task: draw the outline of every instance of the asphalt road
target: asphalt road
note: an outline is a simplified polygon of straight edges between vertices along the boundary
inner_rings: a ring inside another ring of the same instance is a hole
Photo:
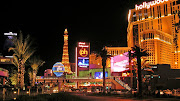
[[[75,93],[71,93],[74,95],[78,96],[83,99],[85,100],[92,101],[180,101],[180,99],[172,98],[158,98],[144,99],[129,98],[118,97],[112,96],[89,96],[85,94]]]

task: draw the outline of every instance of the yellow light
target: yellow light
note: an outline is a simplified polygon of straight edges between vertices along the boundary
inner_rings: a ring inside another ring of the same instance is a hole
[[[26,93],[28,94],[30,92],[27,91]]]
[[[68,34],[67,27],[64,32],[64,34]]]
[[[123,56],[123,54],[120,54],[120,56]]]
[[[157,39],[160,40],[158,39],[160,38],[156,37],[153,39]]]
[[[132,10],[129,10],[128,19],[128,23],[130,21],[131,11]]]
[[[14,91],[14,95],[15,94],[18,92]]]

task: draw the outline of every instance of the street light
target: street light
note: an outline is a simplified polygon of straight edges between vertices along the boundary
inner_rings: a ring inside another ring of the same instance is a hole
[[[14,91],[14,95],[15,94],[18,92]]]

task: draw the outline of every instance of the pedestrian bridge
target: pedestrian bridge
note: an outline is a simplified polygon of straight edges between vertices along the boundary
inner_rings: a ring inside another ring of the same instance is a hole
[[[78,83],[85,82],[103,82],[103,79],[94,79],[90,77],[80,77],[70,78],[54,77],[44,77],[46,78],[41,77],[37,77],[36,80],[37,83],[41,83],[39,82],[44,83],[60,83],[68,81],[71,82],[80,82]],[[112,89],[124,89],[131,90],[131,88],[127,85],[129,84],[126,84],[122,81],[117,78],[111,77],[107,77],[105,80],[106,83],[111,83],[112,85]]]

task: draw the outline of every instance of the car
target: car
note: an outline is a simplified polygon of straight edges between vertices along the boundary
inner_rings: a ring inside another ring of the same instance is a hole
[[[173,89],[172,93],[173,91],[173,96],[177,96],[180,97],[180,89]]]
[[[167,90],[163,90],[164,94],[168,96],[171,96],[172,95],[172,91],[168,89]]]

